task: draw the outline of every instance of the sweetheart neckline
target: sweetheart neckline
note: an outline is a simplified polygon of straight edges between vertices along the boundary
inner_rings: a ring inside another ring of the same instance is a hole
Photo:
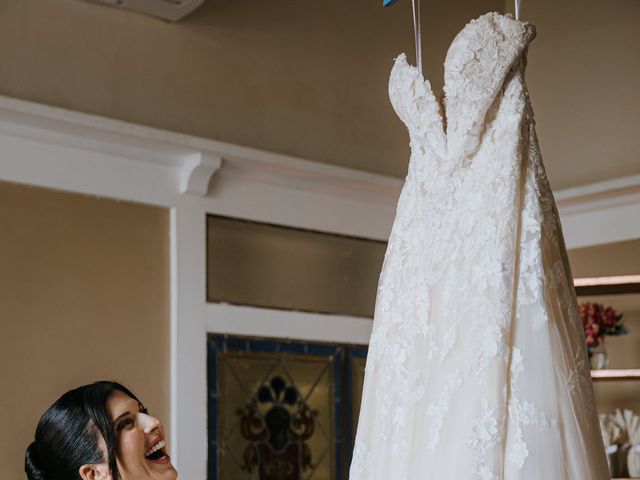
[[[443,64],[446,69],[446,60],[449,56],[450,51],[457,37],[463,32],[472,24],[486,17],[503,17],[515,22],[526,28],[531,23],[529,22],[513,18],[513,15],[509,12],[505,14],[495,11],[490,11],[468,21],[458,32],[448,46]],[[401,52],[395,59],[395,63],[402,57],[406,65],[413,71],[418,74],[424,85],[428,85],[429,90],[436,99],[438,98],[433,90],[431,81],[425,77],[423,72],[415,65],[411,64],[407,59],[406,52]],[[446,71],[443,80],[443,86],[441,98],[446,101],[446,89],[444,88],[446,85]]]
[[[489,12],[467,22],[456,35],[449,45],[444,62],[444,74],[442,92],[440,97],[436,96],[430,80],[425,77],[418,67],[408,62],[406,53],[402,52],[396,57],[392,69],[392,76],[400,74],[401,69],[408,70],[408,74],[423,90],[421,95],[424,100],[430,102],[435,102],[435,107],[431,114],[432,121],[437,124],[438,136],[442,135],[444,152],[449,150],[452,131],[451,115],[456,114],[452,109],[455,105],[450,103],[458,97],[460,92],[449,91],[454,80],[454,74],[464,75],[457,64],[456,55],[454,48],[459,40],[466,35],[471,36],[472,40],[481,42],[480,48],[484,48],[482,38],[475,38],[478,34],[482,36],[484,30],[500,32],[500,39],[494,39],[496,43],[509,42],[513,44],[518,51],[510,61],[514,61],[520,55],[531,39],[535,37],[535,27],[528,22],[514,19],[511,14],[502,14],[498,12]],[[477,54],[477,49],[472,49],[473,55]],[[462,120],[454,118],[457,123]],[[471,26],[476,27],[469,32]],[[466,60],[462,63],[466,65]],[[451,67],[455,71],[450,71]],[[509,53],[505,54],[510,57]]]

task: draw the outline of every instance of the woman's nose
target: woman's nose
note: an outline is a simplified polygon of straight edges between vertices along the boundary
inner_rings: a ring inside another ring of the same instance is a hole
[[[150,433],[154,430],[160,426],[160,421],[156,418],[152,416],[147,414],[143,414],[143,422],[144,432],[146,433]]]

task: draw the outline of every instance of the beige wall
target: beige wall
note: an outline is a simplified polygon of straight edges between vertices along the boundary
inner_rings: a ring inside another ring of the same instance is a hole
[[[169,415],[169,214],[163,209],[0,182],[0,316],[1,322],[0,345],[0,478],[8,480],[24,478],[23,467],[24,450],[33,437],[38,418],[57,397],[69,388],[101,379],[116,379],[129,386],[168,425]]]
[[[394,57],[403,50],[414,58],[410,1],[401,1],[392,8],[381,8],[382,0],[305,0],[278,2],[259,0],[207,0],[202,8],[180,23],[173,24],[80,0],[1,0],[0,9],[0,94],[345,166],[398,176],[405,174],[409,151],[407,133],[387,101],[388,74]],[[531,47],[528,77],[544,154],[553,188],[561,188],[640,172],[640,144],[635,137],[640,123],[640,97],[635,89],[640,77],[640,1],[564,0],[523,1],[523,18],[536,23],[539,35]],[[453,2],[422,0],[426,74],[438,92],[442,85],[442,63],[451,38],[469,19],[490,10],[507,11],[513,8],[512,0],[461,0]]]
[[[538,34],[530,48],[528,72],[528,82],[535,111],[542,152],[553,187],[558,189],[628,175],[640,173],[640,143],[637,138],[640,127],[640,96],[637,91],[640,80],[640,2],[633,0],[604,1],[600,0],[524,0],[522,16],[536,25]]]
[[[574,277],[587,277],[617,275],[636,275],[640,274],[640,239],[607,244],[590,247],[574,249],[568,252]]]
[[[640,274],[640,240],[629,241],[572,250],[569,254],[574,277],[583,277]],[[606,338],[607,351],[610,359],[608,368],[631,368],[640,369],[640,294],[580,297],[578,302],[596,302],[611,306],[624,315],[624,321],[631,331],[628,335]],[[612,412],[617,408],[630,408],[640,414],[640,381],[632,382],[597,382],[594,387],[599,410],[603,412]]]

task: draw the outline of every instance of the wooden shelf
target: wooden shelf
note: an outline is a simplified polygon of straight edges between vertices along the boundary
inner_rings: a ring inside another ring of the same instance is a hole
[[[619,381],[640,380],[640,369],[604,369],[602,370],[591,370],[591,376],[593,381]]]
[[[640,283],[626,283],[628,284],[605,285],[583,286],[575,287],[576,295],[579,297],[585,296],[608,295],[631,294],[640,293]]]
[[[640,275],[625,275],[621,276],[614,276],[594,278],[580,278],[574,279],[575,288],[577,296],[610,295],[640,293]]]

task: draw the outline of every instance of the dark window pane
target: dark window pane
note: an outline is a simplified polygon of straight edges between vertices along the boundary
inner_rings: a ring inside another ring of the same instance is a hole
[[[208,216],[207,259],[207,301],[306,311],[372,317],[378,279],[386,247],[385,242],[316,232],[232,219],[216,216]]]

